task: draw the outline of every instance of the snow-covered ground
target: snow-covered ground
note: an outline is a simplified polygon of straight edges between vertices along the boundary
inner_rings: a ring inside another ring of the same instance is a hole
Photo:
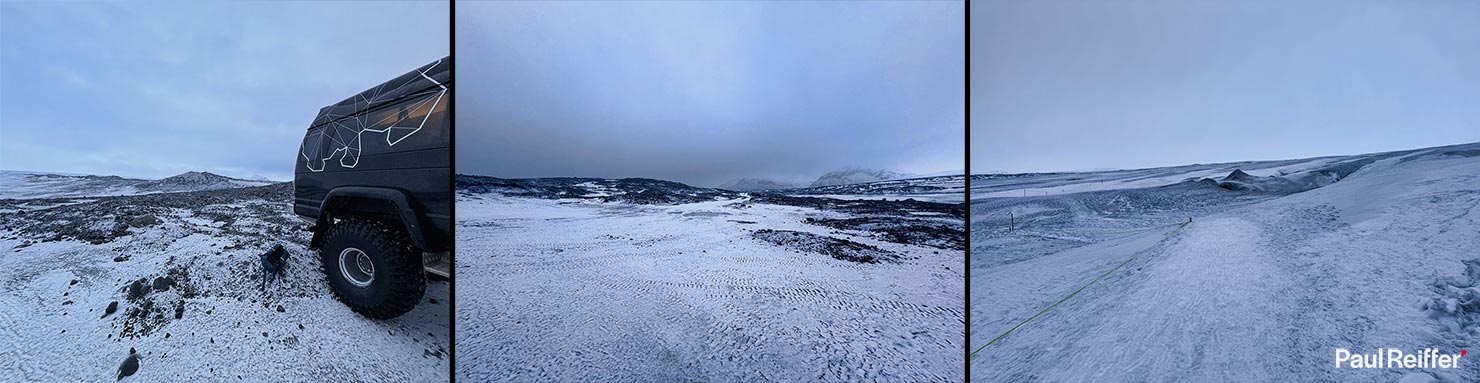
[[[491,181],[487,190],[506,190],[520,197],[494,192],[466,192],[459,180],[457,243],[457,370],[458,380],[516,382],[547,381],[659,382],[678,381],[748,382],[843,381],[954,382],[963,378],[962,354],[964,237],[961,205],[864,202],[726,194],[667,205],[609,201],[615,189],[605,188],[604,198],[532,198],[527,191],[546,187],[548,195],[580,196],[590,194],[580,190],[555,191],[554,181]],[[957,212],[911,216],[902,209],[863,213],[873,205],[955,208]],[[940,230],[909,230],[921,237],[891,236],[900,223],[932,226]],[[580,188],[579,182],[618,184],[617,180],[563,182]],[[685,195],[710,195],[676,188]]]
[[[402,317],[386,321],[369,320],[350,311],[329,293],[314,253],[306,249],[308,233],[291,211],[291,189],[286,183],[268,186],[179,193],[71,199],[0,200],[0,305],[0,381],[76,382],[116,380],[118,368],[133,347],[140,354],[140,369],[126,381],[446,381],[449,374],[449,285],[436,281],[427,288],[426,302]],[[289,251],[287,275],[261,289],[259,254],[280,243]],[[106,308],[116,301],[117,311],[105,316]]]
[[[985,348],[971,359],[972,380],[988,382],[1065,381],[1394,381],[1403,380],[1480,381],[1480,362],[1464,359],[1456,369],[1336,368],[1336,348],[1369,355],[1384,347],[1416,354],[1430,347],[1448,355],[1480,344],[1480,291],[1470,285],[1480,281],[1480,262],[1468,269],[1465,263],[1480,260],[1480,143],[1419,150],[1303,160],[1190,166],[1121,172],[1170,182],[1110,188],[1139,181],[1094,173],[1066,173],[1004,177],[995,184],[972,182],[978,198],[972,201],[972,350],[980,347],[1125,261],[1125,265]],[[1070,190],[1057,193],[1014,192],[1013,187]]]
[[[964,172],[957,175],[943,175],[853,184],[825,186],[783,191],[790,194],[850,200],[857,199],[877,200],[888,199],[912,199],[923,201],[950,203],[962,203],[965,199],[965,179]]]

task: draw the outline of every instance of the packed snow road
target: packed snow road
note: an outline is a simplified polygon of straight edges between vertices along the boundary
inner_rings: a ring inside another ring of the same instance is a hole
[[[1469,145],[1321,160],[1323,165],[1345,166],[1337,181],[1302,190],[1232,190],[1194,181],[1166,186],[1011,199],[982,199],[973,204],[974,230],[987,231],[980,239],[973,235],[973,343],[975,349],[1139,251],[1135,260],[1057,307],[1027,323],[972,357],[973,380],[990,382],[1045,381],[1395,381],[1402,379],[1456,381],[1480,380],[1480,362],[1462,361],[1457,368],[1337,368],[1337,348],[1370,355],[1381,347],[1416,354],[1429,347],[1448,354],[1475,347],[1480,336],[1480,303],[1474,285],[1480,274],[1480,146]],[[1179,210],[1195,218],[1184,230],[1157,229],[1110,235],[1111,227],[1140,228],[1155,220],[1174,221]],[[1002,222],[986,216],[1031,205],[1041,206],[1012,232],[995,227]],[[1094,201],[1159,196],[1157,206],[1133,203],[1114,209]],[[1288,185],[1287,179],[1250,179],[1245,184]],[[1061,209],[1064,200],[1083,202],[1080,209]],[[1283,177],[1293,180],[1305,176],[1296,171]]]
[[[596,381],[619,382],[682,381],[881,381],[950,382],[962,380],[963,250],[892,242],[863,230],[823,226],[817,222],[845,222],[858,216],[808,207],[762,203],[746,198],[719,198],[704,202],[658,205],[465,194],[458,199],[457,264],[458,378],[473,381]]]
[[[329,293],[315,253],[305,248],[309,236],[291,211],[288,184],[181,193],[75,199],[0,200],[0,338],[0,380],[56,382],[115,381],[131,348],[138,352],[138,369],[124,381],[446,381],[449,373],[449,285],[436,281],[427,287],[426,302],[404,316],[385,321],[368,320],[352,312]],[[289,251],[285,277],[262,284],[259,254],[280,243]]]

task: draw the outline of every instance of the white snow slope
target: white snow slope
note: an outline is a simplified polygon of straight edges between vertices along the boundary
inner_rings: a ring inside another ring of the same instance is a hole
[[[990,198],[1046,196],[1085,192],[1141,188],[1167,185],[1191,179],[1222,177],[1237,169],[1255,176],[1268,176],[1294,173],[1313,169],[1339,162],[1344,157],[1321,157],[1304,159],[1277,161],[1255,161],[1128,170],[1114,170],[1087,172],[1010,174],[979,174],[972,177],[972,200]]]
[[[458,199],[457,264],[457,375],[459,381],[531,382],[535,381],[608,382],[782,382],[817,381],[956,382],[962,380],[963,251],[886,242],[859,232],[807,224],[803,218],[841,218],[845,214],[804,207],[752,203],[746,198],[674,205],[651,205],[462,194]],[[761,228],[794,231],[851,240],[900,254],[900,262],[854,263],[757,240],[751,234]]]
[[[305,248],[309,237],[291,211],[289,186],[279,184],[265,187],[137,196],[107,197],[40,204],[27,200],[0,200],[0,276],[0,381],[57,382],[115,382],[120,364],[134,347],[140,355],[140,369],[123,382],[198,381],[282,382],[291,381],[343,381],[368,382],[447,381],[449,373],[449,286],[445,281],[429,284],[425,302],[404,316],[384,321],[369,320],[352,312],[329,293],[315,253]],[[290,251],[286,276],[261,289],[259,255],[276,243]],[[165,284],[130,299],[129,286],[142,278],[146,285]],[[119,303],[117,312],[103,316],[111,301]]]
[[[1470,285],[1480,276],[1480,267],[1469,271],[1463,262],[1480,259],[1480,143],[1409,151],[1320,159],[1350,172],[1334,183],[1295,194],[1225,190],[1210,182],[1039,196],[975,199],[972,208],[972,316],[971,349],[975,350],[1129,258],[1131,262],[985,348],[971,358],[972,380],[980,382],[1085,381],[1272,381],[1289,382],[1412,381],[1480,381],[1480,362],[1463,357],[1459,368],[1337,368],[1336,348],[1369,355],[1384,347],[1416,354],[1429,347],[1446,354],[1480,346],[1480,292]],[[1319,172],[1320,166],[1306,166],[1290,174],[1291,180]],[[1174,224],[1190,216],[1194,222],[1178,230]],[[1104,177],[1084,177],[1089,182],[1105,183]]]

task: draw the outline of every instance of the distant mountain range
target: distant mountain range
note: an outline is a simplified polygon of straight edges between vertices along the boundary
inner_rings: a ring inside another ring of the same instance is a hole
[[[856,184],[903,179],[914,178],[915,176],[907,173],[883,170],[850,169],[830,172],[823,175],[809,185],[809,187],[818,187]]]
[[[597,178],[565,177],[513,179],[458,174],[454,185],[460,195],[467,196],[486,194],[503,196],[548,199],[578,199],[645,204],[678,204],[741,198],[748,196],[813,196],[848,200],[865,199],[869,200],[912,199],[921,201],[957,203],[965,199],[965,176],[960,174],[932,176],[828,186],[763,189],[743,191],[726,188],[710,188],[696,187],[677,182],[638,178],[607,179]],[[726,185],[738,184],[742,182],[733,182]]]
[[[894,171],[873,169],[846,169],[829,172],[808,183],[789,182],[763,178],[739,178],[725,183],[717,187],[718,189],[740,191],[779,190],[861,184],[867,183],[915,178],[923,176],[907,173]]]
[[[675,204],[701,202],[740,197],[740,193],[726,190],[695,187],[677,182],[639,178],[608,179],[568,177],[513,179],[458,174],[455,178],[455,187],[461,192],[472,194],[492,193],[500,195],[547,199],[589,199],[607,202],[623,202],[643,204]]]
[[[208,172],[188,172],[157,180],[127,178],[116,176],[70,175],[35,172],[0,170],[0,198],[19,199],[69,197],[86,197],[147,194],[211,190],[269,185],[276,182],[264,180],[251,180],[228,177]]]
[[[719,186],[718,189],[738,191],[779,190],[797,188],[802,185],[762,178],[739,178],[725,183]]]

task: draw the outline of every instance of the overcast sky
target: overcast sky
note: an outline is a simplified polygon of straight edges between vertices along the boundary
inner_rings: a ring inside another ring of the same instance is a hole
[[[0,169],[41,171],[159,178],[197,169],[238,177],[264,176],[279,181],[291,180],[295,156],[304,133],[319,109],[450,54],[448,5],[444,2],[394,3],[383,2],[253,3],[143,2],[95,2],[77,3],[0,1],[0,150]]]
[[[959,170],[964,167],[965,85],[965,10],[962,2],[687,2],[459,2],[457,9],[457,172],[503,177],[587,176],[592,177],[649,177],[712,187],[735,177],[810,178],[841,168],[874,168],[919,173]]]
[[[1480,141],[1480,1],[1289,2],[1207,1],[978,1],[971,8],[971,171],[1043,171],[1125,168],[1362,153]]]

